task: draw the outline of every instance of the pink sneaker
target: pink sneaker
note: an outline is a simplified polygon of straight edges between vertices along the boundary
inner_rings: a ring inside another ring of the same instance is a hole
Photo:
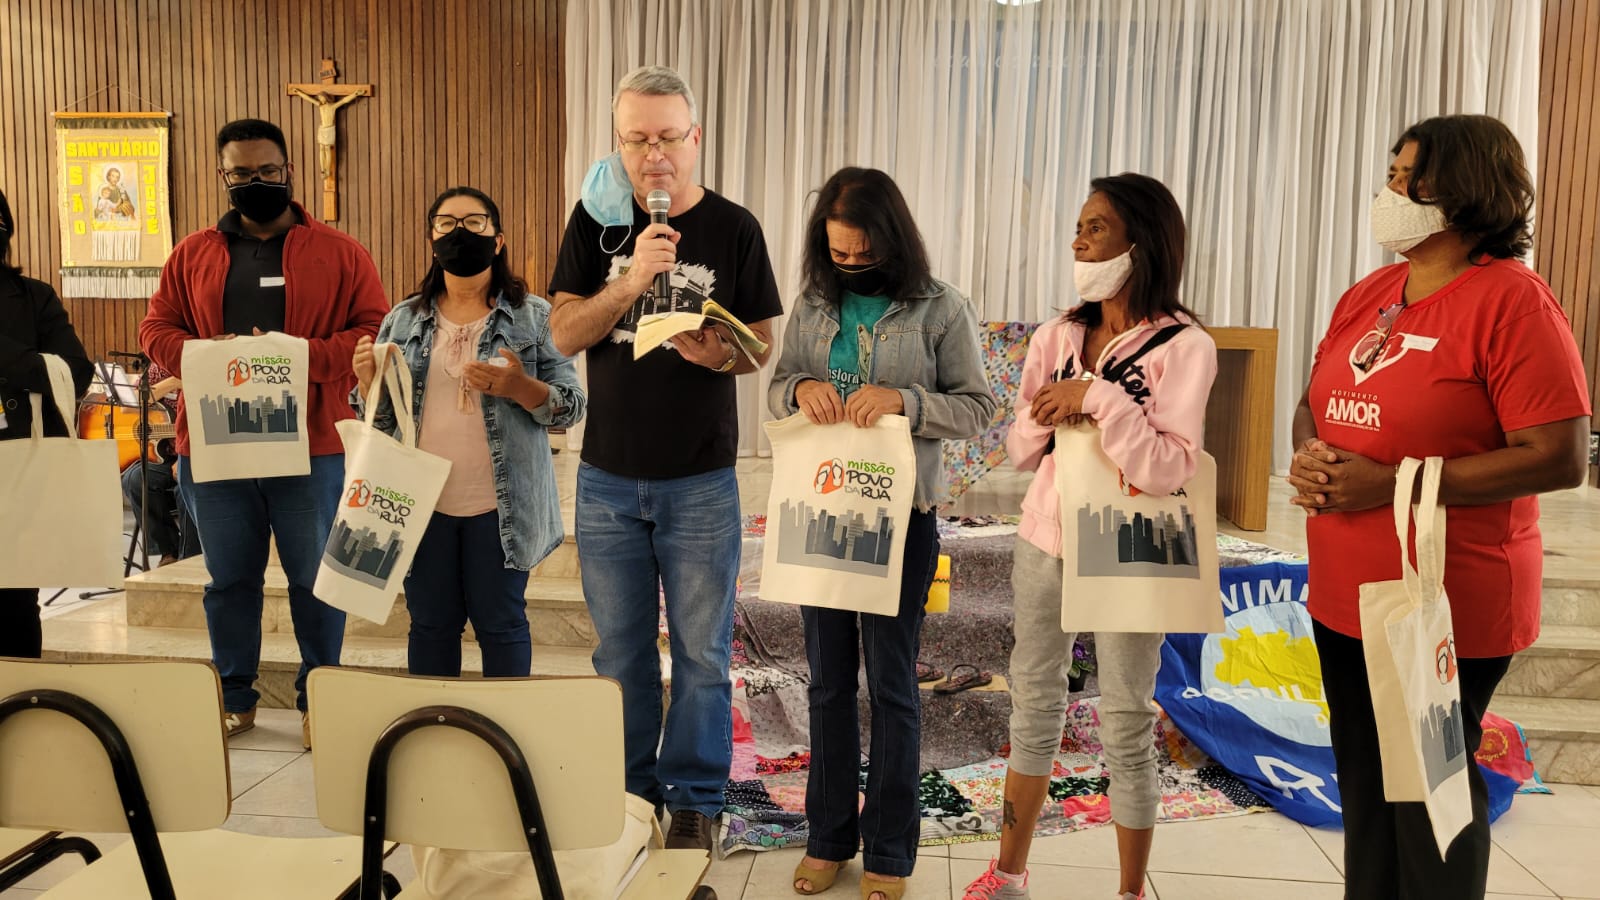
[[[997,860],[992,859],[989,869],[966,888],[961,900],[1031,900],[1027,885],[1027,873],[1023,873],[1020,882],[1012,882],[997,871]]]

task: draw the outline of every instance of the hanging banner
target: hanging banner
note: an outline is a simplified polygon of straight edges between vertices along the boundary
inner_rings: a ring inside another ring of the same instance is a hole
[[[62,242],[62,296],[76,298],[148,298],[158,284],[160,268],[173,247],[169,195],[169,114],[163,113],[55,113],[58,200]]]

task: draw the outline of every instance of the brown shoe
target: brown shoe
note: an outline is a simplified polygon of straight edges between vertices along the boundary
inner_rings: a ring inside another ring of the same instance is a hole
[[[312,748],[311,735],[311,728],[308,712],[302,712],[302,745],[305,750],[309,750]]]
[[[812,895],[824,893],[832,887],[838,875],[845,866],[845,862],[814,860],[823,864],[823,868],[816,868],[806,865],[806,859],[816,859],[808,856],[795,866],[792,886],[795,893],[803,895]]]
[[[881,897],[885,900],[902,900],[907,888],[906,878],[896,878],[892,880],[882,880],[878,877],[871,877],[865,874],[859,883],[861,900],[871,900],[875,897]]]
[[[716,820],[692,810],[676,810],[671,813],[671,826],[665,841],[665,849],[699,849],[711,855],[715,859]]]
[[[256,709],[252,707],[249,711],[237,712],[225,711],[223,717],[223,725],[228,737],[236,736],[252,729],[255,725]]]

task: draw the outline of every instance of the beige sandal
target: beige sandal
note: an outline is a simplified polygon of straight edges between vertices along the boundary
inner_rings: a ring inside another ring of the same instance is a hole
[[[828,864],[829,868],[819,869],[806,866],[803,858],[797,865],[791,882],[795,892],[804,895],[813,895],[825,892],[831,888],[846,863],[820,860]],[[802,880],[808,882],[811,886],[809,890],[803,889],[798,885]]]
[[[877,894],[888,900],[902,900],[907,884],[907,879],[903,878],[893,881],[885,881],[864,877],[860,880],[861,900],[873,900],[873,895]]]

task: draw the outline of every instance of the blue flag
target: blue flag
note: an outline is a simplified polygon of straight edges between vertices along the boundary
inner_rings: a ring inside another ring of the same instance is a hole
[[[1297,563],[1268,563],[1221,569],[1220,593],[1225,615],[1225,632],[1216,635],[1169,634],[1164,642],[1155,698],[1184,735],[1286,816],[1304,824],[1337,826],[1341,823],[1339,791],[1328,726],[1328,709],[1322,694],[1321,675],[1306,599],[1308,587],[1307,566]],[[1491,821],[1507,810],[1518,787],[1514,780],[1479,767],[1488,782]]]

